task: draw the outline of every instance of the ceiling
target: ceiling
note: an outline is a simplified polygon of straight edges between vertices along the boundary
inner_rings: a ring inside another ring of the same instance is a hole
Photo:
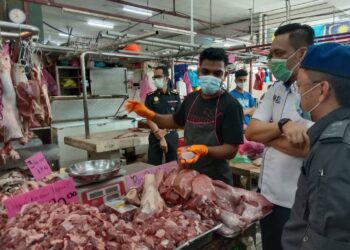
[[[206,34],[210,33],[210,20],[212,24],[211,32],[218,36],[233,37],[240,37],[245,35],[249,35],[250,17],[250,11],[253,7],[253,0],[242,1],[214,0],[193,0],[194,4],[194,18],[202,20],[194,22],[194,28],[196,32]],[[123,31],[134,34],[140,34],[152,29],[151,24],[139,24],[133,19],[142,20],[147,20],[165,25],[170,25],[189,30],[190,28],[190,18],[181,18],[156,12],[152,12],[153,16],[149,17],[123,11],[123,7],[127,6],[131,8],[136,8],[125,4],[115,3],[119,1],[111,0],[54,0],[57,4],[94,11],[102,12],[109,15],[120,16],[133,20],[128,21],[104,20],[114,24],[113,31],[119,32]],[[50,40],[59,43],[66,41],[67,38],[59,37],[57,29],[67,33],[67,26],[73,28],[72,34],[79,36],[92,37],[96,37],[100,31],[106,32],[106,29],[90,26],[87,23],[88,20],[103,20],[102,18],[76,14],[68,13],[57,8],[47,6],[43,6],[43,21],[54,27],[44,26],[45,40]],[[126,0],[125,2],[136,4],[151,8],[155,8],[171,12],[175,9],[176,12],[181,14],[190,15],[190,0]],[[254,0],[254,13],[264,13],[268,14],[278,12],[285,12],[285,0]],[[345,9],[350,8],[350,0],[291,0],[292,9],[301,8],[326,2],[331,6],[332,4],[337,9]],[[162,33],[160,37],[168,37],[174,34]],[[212,17],[210,18],[210,1],[212,4]]]

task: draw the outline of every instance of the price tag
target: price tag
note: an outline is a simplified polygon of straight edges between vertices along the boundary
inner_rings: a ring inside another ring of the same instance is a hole
[[[25,160],[25,162],[27,166],[36,180],[40,182],[43,178],[52,173],[52,171],[45,157],[42,152],[39,152]]]
[[[73,179],[71,178],[65,180],[61,180],[54,183],[38,189],[33,190],[29,192],[21,194],[11,198],[5,199],[4,203],[8,216],[11,217],[15,216],[21,209],[23,205],[36,202],[37,203],[60,203],[65,204],[74,203],[78,203],[78,198]]]
[[[126,176],[126,180],[127,188],[129,189],[133,187],[138,187],[142,185],[144,181],[144,177],[146,174],[153,173],[153,174],[162,169],[163,171],[164,169],[164,173],[167,174],[174,169],[175,169],[179,168],[178,163],[175,161],[167,163],[161,165],[146,169],[140,171]]]
[[[23,205],[35,202],[40,203],[47,203],[51,201],[54,197],[54,193],[51,185],[50,185],[25,193],[15,196],[16,197],[6,199],[4,202],[8,216],[11,217],[15,216],[21,209]]]
[[[79,202],[74,182],[72,178],[68,178],[70,179],[58,181],[52,184],[55,195],[55,202],[66,204],[73,203],[77,203]]]

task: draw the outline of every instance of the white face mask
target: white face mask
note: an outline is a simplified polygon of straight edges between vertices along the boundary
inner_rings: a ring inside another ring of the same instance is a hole
[[[247,82],[238,82],[240,83],[236,83],[236,84],[239,88],[244,89],[245,85],[246,87]]]
[[[157,89],[160,89],[164,87],[164,79],[162,78],[156,78],[158,79],[154,79],[153,82],[153,83]]]
[[[316,87],[317,87],[322,83],[319,83],[317,84],[302,94],[298,93],[296,93],[296,103],[295,103],[297,110],[301,110],[300,109],[303,111],[301,115],[304,119],[311,120],[311,114],[321,103],[319,102],[312,108],[308,111],[304,110],[301,109],[301,98],[306,95],[313,91]]]

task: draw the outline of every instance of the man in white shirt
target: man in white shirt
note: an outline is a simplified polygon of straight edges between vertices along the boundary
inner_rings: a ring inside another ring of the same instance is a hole
[[[275,33],[275,38],[271,46],[270,57],[270,67],[272,72],[278,81],[270,88],[253,116],[251,121],[246,131],[246,136],[248,140],[257,141],[266,145],[261,173],[259,181],[259,188],[262,194],[271,202],[275,205],[271,214],[261,220],[262,241],[264,250],[281,250],[281,236],[284,225],[289,218],[291,208],[294,202],[298,179],[303,159],[308,153],[308,141],[307,130],[313,123],[309,120],[303,118],[299,108],[299,104],[297,96],[296,81],[299,68],[299,64],[308,46],[313,44],[314,38],[314,32],[310,26],[294,23],[279,27]]]

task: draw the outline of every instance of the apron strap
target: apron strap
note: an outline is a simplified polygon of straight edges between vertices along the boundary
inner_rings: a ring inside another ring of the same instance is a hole
[[[198,92],[198,94],[195,99],[190,108],[186,118],[186,120],[187,122],[190,115],[194,105],[196,102],[200,94],[200,92]]]
[[[219,139],[217,133],[217,128],[216,130],[217,126],[217,116],[219,104],[220,100],[221,94],[220,95],[218,98],[216,106],[214,121],[214,128],[215,134],[217,141],[218,144],[222,144],[221,143]]]

